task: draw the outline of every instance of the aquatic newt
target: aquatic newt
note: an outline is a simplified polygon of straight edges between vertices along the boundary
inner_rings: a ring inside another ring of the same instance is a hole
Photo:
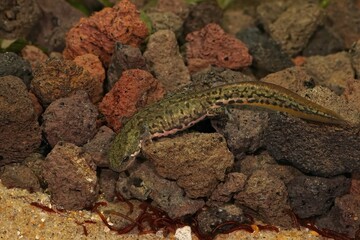
[[[274,84],[262,82],[240,82],[215,87],[201,91],[176,94],[141,109],[127,122],[124,125],[114,140],[109,153],[110,166],[113,170],[121,172],[127,169],[132,163],[140,152],[142,144],[147,140],[161,137],[171,135],[188,128],[208,117],[224,114],[225,106],[253,106],[288,113],[293,116],[308,120],[333,124],[341,124],[345,122],[339,115],[334,112],[308,100],[289,90]]]

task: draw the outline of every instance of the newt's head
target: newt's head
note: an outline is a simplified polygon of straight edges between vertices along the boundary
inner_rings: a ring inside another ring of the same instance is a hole
[[[133,124],[131,121],[124,125],[120,132],[113,141],[109,154],[110,168],[115,171],[120,172],[125,171],[132,164],[136,157],[140,153],[141,147],[140,148],[141,140],[141,129],[137,126]]]

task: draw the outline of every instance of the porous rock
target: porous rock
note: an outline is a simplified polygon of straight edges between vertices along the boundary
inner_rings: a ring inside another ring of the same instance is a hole
[[[189,72],[180,53],[175,34],[169,30],[160,30],[150,36],[146,51],[144,52],[144,56],[146,61],[150,68],[154,73],[156,78],[163,84],[167,92],[172,92],[190,82],[190,77]]]
[[[66,40],[66,47],[63,52],[64,58],[72,59],[80,55],[88,53],[92,53],[100,58],[106,67],[110,60],[111,55],[114,49],[115,42],[120,42],[123,44],[130,45],[135,47],[140,45],[147,36],[148,32],[147,28],[144,22],[140,19],[140,15],[135,6],[128,0],[123,0],[111,8],[107,7],[87,18],[81,18],[79,22],[67,33]]]
[[[191,199],[186,197],[182,189],[174,182],[163,178],[158,175],[150,164],[144,163],[129,175],[131,176],[124,178],[120,177],[117,183],[117,191],[123,196],[128,198],[133,197],[141,200],[152,199],[154,204],[155,204],[163,210],[167,212],[170,217],[175,218],[181,217],[189,214],[193,214],[203,207],[205,203],[200,199]]]
[[[106,94],[99,105],[99,110],[104,114],[109,126],[116,131],[120,129],[124,122],[130,118],[138,109],[156,101],[162,98],[165,92],[163,87],[149,72],[138,69],[129,69],[131,70],[124,71],[119,81],[114,86],[109,93]]]
[[[38,178],[36,176],[31,169],[26,166],[17,164],[8,164],[10,165],[6,165],[0,169],[0,175],[1,183],[8,188],[21,188],[29,190],[30,192],[39,191],[40,191],[40,186]]]
[[[233,156],[227,147],[225,139],[218,133],[203,134],[199,133],[189,133],[173,138],[163,138],[144,147],[143,152],[144,156],[151,161],[154,165],[156,172],[161,176],[168,179],[176,180],[177,184],[184,189],[188,197],[194,198],[210,196],[211,193],[215,188],[219,181],[223,181],[225,177],[225,171],[232,166],[234,160]]]
[[[190,9],[189,10],[189,5],[186,1],[178,0],[158,0],[156,3],[156,5],[154,7],[155,10],[159,12],[171,12],[175,14],[181,18],[181,19],[185,20],[189,13]]]
[[[343,176],[339,176],[332,178],[325,178],[313,176],[307,176],[297,176],[287,184],[287,189],[289,196],[289,201],[293,211],[298,217],[302,218],[306,218],[318,216],[327,213],[329,209],[333,206],[335,198],[341,196],[345,194],[349,191],[350,183],[350,179],[346,178]]]
[[[60,141],[66,141],[74,144],[78,146],[81,146],[86,143],[95,135],[97,130],[96,123],[98,112],[96,108],[90,101],[86,92],[80,91],[69,97],[59,99],[50,104],[44,113],[42,127],[45,137],[50,145],[53,147]]]
[[[110,128],[106,126],[101,126],[95,136],[90,140],[83,146],[84,150],[91,155],[94,163],[99,167],[109,167],[108,153],[113,139],[115,138],[115,134]]]
[[[355,72],[356,76],[356,78],[360,78],[360,40],[356,42],[352,45],[352,46],[349,52],[350,53],[352,66]]]
[[[79,147],[73,144],[64,142],[59,142],[46,157],[44,164],[44,176],[48,184],[48,188],[51,195],[51,199],[54,204],[69,210],[77,210],[91,207],[97,199],[98,195],[98,180],[96,174],[96,167],[92,160],[90,155],[86,153]]]
[[[43,165],[45,157],[42,154],[38,153],[31,153],[22,163],[22,164],[30,169],[35,175],[39,181],[40,185],[43,189],[47,188],[47,184],[44,177],[43,172]]]
[[[339,126],[319,124],[312,124],[298,119],[285,117],[279,114],[272,114],[269,119],[269,124],[264,134],[264,143],[270,155],[277,160],[291,164],[303,172],[317,176],[329,177],[345,173],[349,173],[360,169],[360,164],[358,160],[360,145],[359,129],[355,126]]]
[[[122,74],[125,70],[132,69],[138,69],[147,70],[146,62],[139,48],[128,45],[121,44],[120,42],[116,42],[115,46],[107,72],[107,79],[105,85],[106,92],[109,92],[111,89],[120,78]]]
[[[148,12],[147,15],[150,18],[154,32],[156,32],[160,30],[169,30],[175,33],[176,37],[178,37],[182,34],[183,26],[184,21],[177,15],[175,13],[171,12],[161,12],[156,11],[152,12]]]
[[[22,80],[14,76],[7,76],[3,77],[0,77],[0,139],[2,139],[0,142],[0,166],[6,164],[14,162],[22,162],[25,158],[39,147],[41,142],[41,131],[33,105],[28,93],[25,85]]]
[[[294,4],[283,12],[280,15],[273,23],[269,25],[269,32],[272,37],[281,47],[284,51],[290,55],[295,55],[301,51],[305,47],[308,42],[310,38],[317,28],[322,22],[324,17],[324,13],[318,4],[310,3],[305,3],[301,4]]]
[[[292,223],[291,216],[287,213],[291,208],[288,202],[288,195],[285,184],[277,177],[268,173],[267,171],[261,170],[257,170],[249,177],[245,187],[244,191],[240,192],[233,197],[237,200],[235,203],[255,211],[264,222],[271,224],[276,224],[276,225],[288,228],[292,227]]]
[[[233,69],[237,69],[251,65],[252,61],[252,57],[249,55],[247,47],[239,40],[225,33],[223,29],[218,24],[210,23],[200,30],[191,33],[186,36],[187,45],[186,46],[186,54],[188,62],[188,67],[191,72],[196,72],[211,65]]]
[[[287,68],[293,66],[293,64],[289,56],[281,50],[280,46],[273,40],[263,33],[261,33],[259,29],[255,27],[247,28],[242,31],[239,31],[235,36],[244,43],[245,43],[249,50],[250,55],[253,57],[253,66],[261,73],[256,73],[263,75],[270,73],[277,72]]]
[[[118,179],[119,175],[120,174],[109,169],[104,168],[100,170],[99,181],[100,191],[104,196],[104,198],[108,201],[113,201],[116,196],[116,191],[115,193],[116,187],[116,183]]]
[[[87,92],[92,102],[95,103],[101,99],[101,95],[99,95],[99,91],[102,91],[102,84],[97,77],[97,75],[93,76],[86,70],[83,67],[79,66],[74,62],[70,60],[64,60],[56,58],[50,58],[43,63],[38,65],[34,70],[34,78],[31,83],[31,89],[40,100],[43,105],[47,106],[56,99],[66,97],[79,90],[83,90]]]
[[[27,87],[28,88],[29,88],[32,77],[33,79],[32,70],[30,64],[25,60],[20,57],[16,54],[11,52],[8,52],[4,53],[0,53],[0,77],[6,76],[10,75],[18,77],[24,82]]]
[[[31,65],[32,68],[35,68],[36,65],[40,63],[45,62],[48,58],[48,56],[39,48],[33,45],[26,45],[21,51],[21,55],[23,59],[28,61]]]
[[[246,29],[251,28],[255,26],[255,19],[251,16],[247,14],[240,8],[227,8],[224,13],[223,19],[221,24],[226,32],[232,35],[236,35],[236,33]]]

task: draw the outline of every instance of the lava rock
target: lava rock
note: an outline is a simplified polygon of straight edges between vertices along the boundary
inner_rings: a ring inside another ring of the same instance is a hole
[[[0,77],[0,139],[2,139],[0,142],[0,166],[14,162],[22,162],[28,155],[32,153],[40,146],[41,140],[41,131],[33,105],[28,93],[25,85],[22,80],[14,76],[7,76],[3,77]]]
[[[239,69],[251,65],[252,57],[249,55],[247,47],[239,40],[225,33],[219,25],[211,23],[200,30],[191,33],[186,36],[186,54],[188,62],[188,69],[193,73],[212,65],[233,69]]]
[[[30,83],[33,77],[32,72],[31,66],[30,66],[29,62],[23,59],[14,53],[10,52],[5,52],[7,53],[0,53],[0,77],[6,76],[10,75],[18,77],[24,82],[28,89],[30,87]]]
[[[156,78],[163,84],[167,92],[173,92],[182,86],[187,85],[190,81],[190,77],[189,72],[180,53],[175,34],[169,30],[160,30],[150,36],[146,51],[144,52],[144,56],[150,68],[154,73]]]
[[[95,136],[83,146],[84,150],[91,155],[94,163],[99,167],[109,167],[108,153],[113,139],[115,138],[115,134],[111,129],[106,126],[101,126]]]
[[[30,63],[32,68],[35,68],[37,64],[45,62],[48,58],[48,56],[39,48],[33,45],[27,45],[21,50],[21,54],[22,58]]]
[[[200,233],[205,234],[211,234],[215,228],[223,223],[231,221],[231,222],[235,222],[239,224],[248,222],[248,219],[244,215],[242,209],[237,206],[233,204],[229,204],[227,205],[223,205],[219,207],[211,207],[201,211],[196,217],[196,221],[197,221]]]
[[[138,69],[131,69],[123,72],[123,73],[120,79],[114,86],[109,93],[106,94],[99,105],[99,109],[105,117],[109,126],[117,132],[122,126],[138,109],[156,101],[162,98],[165,92],[163,87],[160,82],[155,79],[149,72]]]
[[[328,125],[314,124],[307,123],[299,119],[285,117],[279,114],[272,114],[269,119],[269,124],[264,134],[264,143],[270,155],[277,160],[294,166],[303,172],[317,176],[328,177],[360,170],[360,164],[358,160],[360,145],[359,127],[341,127]]]
[[[148,12],[147,15],[150,18],[154,32],[156,32],[160,30],[169,30],[175,33],[176,37],[180,37],[182,33],[183,27],[182,29],[184,21],[179,17],[179,16],[172,12]]]
[[[266,30],[268,33],[269,31],[270,25],[274,23],[281,15],[283,13],[291,6],[294,1],[280,0],[276,0],[278,1],[260,1],[259,4],[256,8],[256,15],[258,19],[261,24]]]
[[[263,75],[270,73],[277,72],[286,68],[293,66],[293,64],[289,56],[281,50],[280,46],[273,40],[263,33],[261,33],[259,29],[255,27],[251,28],[248,28],[241,31],[236,34],[236,37],[244,43],[249,48],[249,52],[253,58],[253,65],[256,69],[258,71]]]
[[[288,195],[285,184],[277,177],[263,170],[258,170],[253,173],[249,178],[246,184],[244,191],[238,193],[233,197],[237,200],[235,203],[253,210],[267,223],[284,227],[288,228],[292,227],[292,222],[291,217],[288,213],[291,208],[288,202]]]
[[[184,35],[187,35],[189,33],[200,30],[208,24],[212,23],[220,25],[223,15],[223,11],[219,6],[215,0],[210,0],[212,1],[204,1],[197,4],[190,8],[190,10],[189,14],[184,23]]]
[[[10,164],[5,166],[0,169],[0,175],[1,183],[8,188],[19,188],[26,189],[31,192],[41,191],[40,190],[40,186],[38,178],[36,176],[31,169],[23,165],[15,164]]]
[[[59,99],[50,104],[44,113],[42,127],[44,134],[49,144],[53,147],[60,141],[66,141],[74,144],[78,146],[82,146],[86,143],[95,135],[97,130],[96,123],[98,112],[96,108],[90,101],[86,92],[80,91],[69,97]]]
[[[92,160],[90,155],[84,152],[81,148],[74,145],[74,144],[63,142],[59,142],[46,157],[44,164],[44,176],[48,184],[48,188],[51,194],[51,199],[53,203],[68,210],[77,210],[91,207],[96,202],[98,195],[98,180],[96,174],[96,167]]]
[[[63,53],[64,57],[68,59],[73,59],[77,56],[88,53],[92,53],[97,56],[98,56],[105,66],[109,64],[112,52],[114,51],[115,42],[120,42],[123,44],[130,45],[135,47],[139,46],[148,35],[148,31],[144,22],[140,19],[140,15],[135,6],[128,0],[120,1],[120,2],[111,8],[105,8],[87,18],[82,18],[75,26],[71,28],[66,37],[66,47]]]
[[[99,95],[99,91],[102,91],[102,84],[99,80],[99,78],[94,77],[86,70],[83,67],[79,66],[73,61],[54,58],[50,58],[44,63],[37,66],[34,70],[34,78],[31,83],[31,89],[40,100],[43,105],[47,106],[52,102],[60,98],[67,97],[76,91],[83,90],[87,92],[92,102],[95,103],[101,99],[101,95]]]
[[[193,214],[203,207],[205,203],[202,199],[197,200],[191,199],[185,196],[183,190],[174,182],[165,179],[156,174],[152,166],[147,163],[145,163],[129,174],[131,176],[124,178],[120,177],[118,181],[116,190],[123,196],[129,198],[134,197],[140,200],[152,199],[154,204],[155,204],[163,210],[172,218],[178,218],[189,214]]]
[[[44,177],[43,170],[43,165],[45,157],[39,153],[35,153],[31,154],[21,163],[25,166],[32,170],[32,171],[35,175],[39,181],[40,185],[43,189],[46,189],[47,188],[47,184]]]
[[[300,4],[295,4],[286,9],[269,27],[269,32],[272,37],[281,47],[284,51],[290,55],[295,55],[304,49],[313,33],[315,32],[318,26],[322,24],[325,15],[323,11],[318,4],[310,3],[302,3]]]
[[[211,193],[215,188],[219,181],[223,181],[225,177],[225,171],[233,165],[234,157],[228,149],[225,139],[220,134],[216,133],[203,134],[199,133],[189,133],[173,138],[163,138],[143,147],[143,155],[153,163],[157,173],[161,176],[168,179],[176,180],[177,184],[184,189],[188,197],[194,198],[210,196]]]
[[[157,2],[156,0],[156,5],[151,9],[149,10],[155,11],[162,12],[160,13],[167,12],[171,12],[175,14],[184,20],[186,19],[188,15],[190,10],[189,8],[189,4],[182,0],[158,0]]]
[[[345,194],[349,191],[350,185],[351,180],[342,176],[338,176],[333,178],[324,178],[312,176],[299,176],[290,181],[287,185],[287,192],[288,190],[290,204],[294,213],[301,218],[307,218],[325,214],[333,206],[335,198],[341,196]]]
[[[355,71],[356,75],[356,78],[359,79],[360,77],[360,40],[356,42],[352,45],[352,46],[349,52],[350,52],[352,66]]]
[[[251,16],[245,13],[244,13],[243,9],[239,8],[226,8],[224,14],[223,19],[221,24],[226,32],[230,34],[235,36],[237,32],[240,32],[248,28],[253,28],[255,25],[255,19]]]
[[[353,69],[350,56],[346,51],[337,53],[325,56],[314,56],[306,58],[305,62],[304,67],[309,74],[314,78],[315,83],[329,88],[339,95],[341,95],[348,86],[349,82],[354,80],[355,74]]]
[[[107,78],[105,86],[106,91],[109,92],[111,89],[119,79],[124,71],[130,69],[138,69],[147,70],[145,59],[142,54],[139,48],[133,47],[129,45],[124,45],[119,42],[116,42],[115,46],[107,72]]]
[[[17,0],[15,1],[3,1],[0,8],[0,17],[1,21],[0,28],[0,35],[2,39],[12,39],[25,38],[30,32],[34,26],[38,24],[40,16],[40,10],[36,0]]]
[[[102,192],[104,196],[107,201],[113,201],[116,196],[116,183],[119,177],[119,174],[109,169],[104,169],[106,168],[100,170],[99,180],[100,192]]]

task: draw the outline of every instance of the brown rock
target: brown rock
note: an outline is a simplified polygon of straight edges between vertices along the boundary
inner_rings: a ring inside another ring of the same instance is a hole
[[[154,204],[155,204],[163,210],[166,211],[171,218],[176,218],[195,213],[205,205],[204,201],[200,199],[198,200],[194,200],[186,197],[183,191],[175,182],[167,180],[158,176],[151,165],[147,163],[143,163],[138,169],[131,173],[129,177],[125,178],[120,177],[117,183],[117,190],[122,196],[129,197],[134,197],[141,200],[152,199]]]
[[[360,79],[360,40],[356,42],[351,46],[350,53],[352,66],[355,72],[357,80],[359,77]]]
[[[101,84],[97,78],[92,76],[87,70],[75,64],[75,62],[68,60],[63,60],[55,58],[50,58],[44,63],[37,66],[34,71],[34,78],[31,83],[31,89],[40,100],[44,106],[48,106],[50,103],[59,98],[66,97],[79,90],[83,90],[87,92],[92,102],[94,103],[98,102],[101,98],[99,94]]]
[[[46,189],[47,188],[47,184],[44,177],[43,172],[43,165],[45,157],[42,155],[38,153],[35,153],[31,154],[26,158],[22,164],[29,168],[35,175],[39,181],[40,185],[43,189]]]
[[[104,196],[107,201],[113,201],[116,196],[116,183],[119,177],[119,173],[113,171],[109,169],[104,169],[106,168],[102,169],[101,170],[99,177],[99,181],[100,191]]]
[[[225,139],[219,134],[215,133],[208,134],[194,133],[189,133],[173,138],[163,138],[144,147],[143,152],[144,156],[153,163],[158,174],[163,177],[169,179],[176,180],[177,184],[184,189],[187,195],[192,198],[203,197],[209,196],[215,188],[219,181],[223,181],[225,177],[225,171],[232,166],[234,160],[233,156],[227,147]]]
[[[16,164],[10,164],[5,166],[1,169],[0,174],[1,183],[8,188],[15,188],[13,187],[26,189],[31,192],[38,191],[40,191],[40,186],[38,178],[36,176],[31,169],[25,166]]]
[[[43,115],[43,121],[42,128],[45,136],[49,144],[53,147],[60,141],[66,141],[74,144],[78,146],[81,146],[89,141],[96,133],[96,121],[98,113],[97,109],[90,101],[85,91],[80,91],[69,97],[58,99],[49,105]]]
[[[115,137],[115,133],[109,128],[107,126],[103,126],[101,127],[100,127],[96,135],[89,141],[83,146],[84,150],[91,155],[94,163],[99,167],[109,167],[108,152],[112,143],[112,141]]]
[[[158,0],[157,3],[154,8],[157,10],[155,11],[164,12],[172,12],[180,17],[180,18],[185,20],[189,13],[189,6],[185,1],[179,0]]]
[[[119,42],[136,47],[139,46],[148,35],[148,31],[144,22],[140,20],[140,15],[135,6],[128,0],[121,1],[112,8],[105,8],[88,18],[82,18],[79,23],[72,28],[67,34],[66,39],[66,47],[63,53],[65,58],[69,59],[73,59],[77,56],[82,55],[87,53],[91,53],[99,57],[105,66],[109,64],[110,58],[114,48],[115,42]]]
[[[292,223],[291,216],[287,213],[291,209],[288,203],[288,195],[285,184],[281,180],[275,176],[270,174],[263,170],[258,170],[253,173],[249,178],[246,184],[244,191],[237,194],[234,198],[237,200],[236,203],[251,209],[257,212],[262,219],[267,223],[284,227],[288,228],[292,227]]]
[[[27,156],[33,152],[40,146],[41,140],[41,131],[33,105],[26,88],[25,84],[19,78],[12,76],[0,77],[0,139],[2,139],[0,142],[0,166],[10,163],[23,161]]]
[[[21,54],[22,58],[26,60],[31,64],[32,68],[33,68],[38,64],[44,62],[48,59],[48,56],[39,48],[33,45],[27,45],[21,50]]]
[[[109,93],[106,94],[99,106],[99,110],[104,114],[109,125],[116,131],[120,129],[125,121],[131,117],[138,109],[156,101],[162,98],[164,94],[164,90],[161,84],[147,71],[136,69],[124,71],[122,76],[118,82],[114,86]]]
[[[38,99],[35,94],[30,91],[29,94],[29,98],[31,99],[34,109],[35,112],[38,118],[40,117],[44,110]]]
[[[246,174],[236,172],[232,172],[227,175],[225,180],[222,184],[221,182],[212,193],[210,200],[218,202],[222,202],[226,203],[226,202],[230,201],[234,194],[244,189],[247,178]]]
[[[186,51],[188,62],[190,72],[194,72],[207,67],[210,65],[233,69],[237,69],[251,65],[252,58],[248,53],[247,47],[239,40],[227,34],[216,24],[208,24],[203,29],[191,33],[186,36],[186,40],[188,41]]]
[[[152,12],[148,12],[147,15],[150,19],[152,24],[153,30],[153,32],[156,32],[160,30],[169,30],[175,33],[176,37],[181,37],[182,32],[183,28],[183,24],[184,22],[179,16],[172,12],[161,12],[156,11]]]
[[[223,27],[226,32],[232,35],[236,35],[236,33],[248,28],[253,27],[255,27],[255,19],[249,15],[245,13],[242,9],[239,9],[227,8],[224,13],[222,24]]]
[[[44,164],[44,176],[48,184],[48,188],[51,194],[51,199],[54,204],[69,210],[77,210],[91,207],[96,202],[98,195],[98,182],[96,174],[96,166],[92,161],[91,156],[86,153],[80,148],[71,143],[59,142],[46,157]]]
[[[146,51],[144,52],[144,56],[147,62],[151,69],[155,73],[155,77],[163,84],[165,89],[169,92],[173,92],[177,89],[189,83],[190,81],[190,77],[188,69],[186,67],[182,57],[180,53],[175,34],[169,30],[160,30],[150,36]]]

